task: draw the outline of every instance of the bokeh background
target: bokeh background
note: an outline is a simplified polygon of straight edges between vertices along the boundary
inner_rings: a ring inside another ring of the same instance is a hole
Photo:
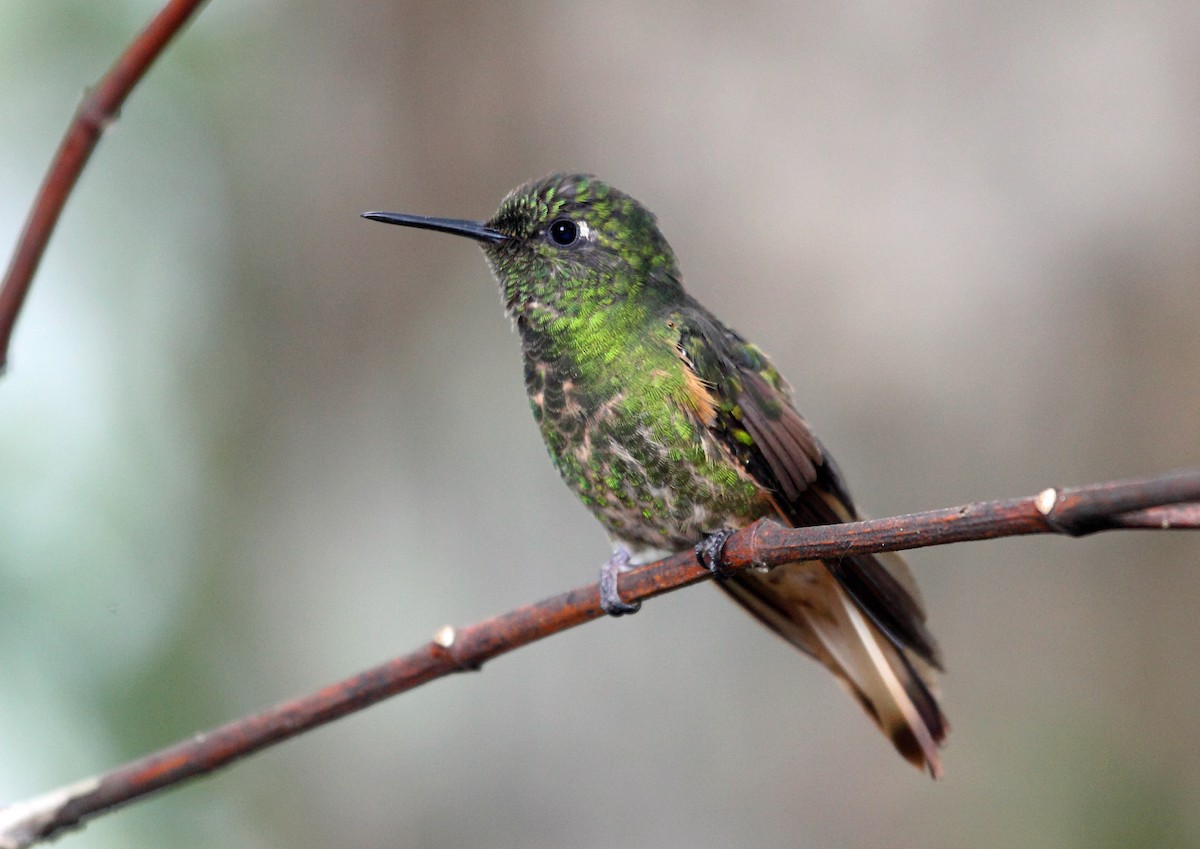
[[[561,485],[545,456],[522,393],[518,348],[478,249],[465,242],[361,221],[366,208],[485,218],[510,186],[558,169],[589,169],[636,195],[658,213],[694,295],[773,355],[870,512],[892,514],[1196,465],[1200,458],[1200,6],[1191,0],[971,3],[872,0],[741,3],[428,3],[213,0],[135,92],[72,197],[21,320],[0,395],[0,800],[23,799],[412,649],[445,623],[463,624],[591,580],[609,549],[600,529]],[[633,619],[599,622],[394,700],[64,837],[63,847],[894,847],[1200,846],[1200,536],[1129,532],[1073,541],[1037,537],[924,551],[910,555],[948,661],[944,700],[954,727],[937,785],[903,763],[831,678],[706,587],[655,600]],[[159,5],[151,0],[0,0],[0,229],[6,254],[77,99]]]

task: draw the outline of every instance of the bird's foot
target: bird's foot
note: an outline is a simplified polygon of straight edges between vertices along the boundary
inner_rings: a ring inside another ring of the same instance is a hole
[[[626,614],[636,613],[641,607],[641,602],[627,603],[620,598],[617,586],[619,572],[630,569],[630,552],[623,546],[619,546],[602,567],[600,573],[600,606],[606,614],[616,617]]]
[[[706,536],[694,549],[698,560],[716,579],[725,580],[735,574],[737,570],[730,569],[724,564],[723,551],[725,544],[735,531],[728,528],[723,528]]]

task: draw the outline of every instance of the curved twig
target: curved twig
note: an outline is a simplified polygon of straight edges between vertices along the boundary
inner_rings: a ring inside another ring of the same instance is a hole
[[[415,651],[310,694],[183,741],[105,773],[0,810],[0,849],[21,849],[83,823],[86,819],[217,769],[260,750],[392,696],[454,672],[479,669],[487,660],[601,616],[598,585],[592,584],[461,629],[445,626],[429,643]],[[1159,477],[1064,489],[1048,489],[1032,497],[985,502],[893,518],[793,530],[764,519],[729,538],[722,555],[728,570],[767,567],[801,559],[819,559],[1020,535],[1054,533],[1075,536],[1102,530],[1132,528],[1200,528],[1200,469]],[[620,595],[628,601],[644,600],[712,577],[690,551],[621,575]]]
[[[125,99],[172,38],[205,0],[170,0],[132,42],[96,86],[85,94],[47,172],[21,234],[0,290],[0,373],[7,367],[9,345],[14,327],[51,234],[77,180],[105,129],[116,118]]]

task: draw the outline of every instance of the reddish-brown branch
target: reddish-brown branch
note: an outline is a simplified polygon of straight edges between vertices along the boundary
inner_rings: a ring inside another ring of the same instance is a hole
[[[204,0],[170,0],[128,47],[106,74],[83,98],[52,162],[28,217],[0,289],[0,372],[6,367],[12,332],[47,244],[68,197],[104,130],[116,118],[125,99],[163,49]]]
[[[422,648],[311,694],[196,736],[101,775],[0,810],[0,849],[18,849],[57,835],[95,815],[217,769],[288,738],[452,672],[479,669],[488,659],[601,616],[598,586],[592,584],[459,630],[447,627]],[[907,549],[965,541],[1044,533],[1075,535],[1120,528],[1200,528],[1200,472],[1195,470],[1159,477],[1058,490],[1052,488],[1032,497],[979,503],[900,517],[796,530],[763,520],[731,536],[723,552],[729,569],[760,568],[801,559],[828,559],[860,553]],[[622,575],[620,595],[628,601],[644,600],[711,577],[689,551]]]

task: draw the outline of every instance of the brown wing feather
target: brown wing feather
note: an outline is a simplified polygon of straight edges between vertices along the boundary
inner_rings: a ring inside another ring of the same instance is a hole
[[[925,626],[925,614],[908,569],[896,554],[784,565],[766,574],[742,573],[719,585],[771,629],[827,666],[857,699],[908,760],[940,775],[939,746],[949,729],[931,686],[934,667],[941,668],[937,644]],[[715,415],[706,423],[740,463],[770,494],[782,518],[796,526],[840,523],[858,518],[839,470],[791,402],[785,385],[761,354],[697,305],[680,322],[698,334],[700,340],[681,339],[681,357],[716,394]]]
[[[738,400],[746,430],[762,452],[764,459],[777,478],[785,503],[790,504],[800,500],[810,485],[818,479],[817,467],[823,460],[822,453],[814,435],[805,420],[785,404],[779,414],[774,417],[769,416],[764,409],[770,394],[778,394],[758,373],[742,370],[740,374],[744,389]]]
[[[836,466],[826,453],[805,419],[794,409],[783,384],[763,355],[697,305],[683,325],[697,330],[706,344],[705,356],[687,356],[684,363],[697,370],[700,378],[730,399],[753,443],[744,466],[772,495],[784,519],[796,527],[855,521],[858,517]],[[925,626],[925,613],[918,599],[908,589],[912,579],[898,580],[876,556],[862,555],[827,562],[826,566],[884,635],[899,648],[908,648],[935,667],[942,668],[936,641]],[[747,454],[746,446],[729,446],[735,456]],[[713,433],[728,441],[728,428]],[[775,375],[775,386],[763,373]]]

